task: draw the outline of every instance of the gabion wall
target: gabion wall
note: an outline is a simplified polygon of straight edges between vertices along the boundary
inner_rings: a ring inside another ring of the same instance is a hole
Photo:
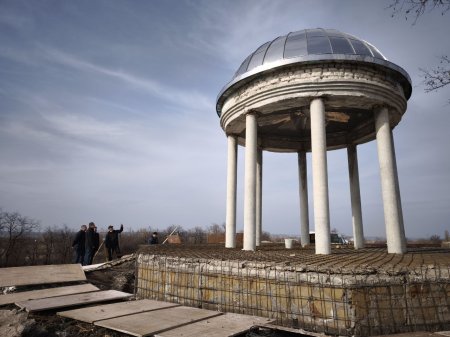
[[[450,330],[449,298],[450,290],[449,267],[429,265],[409,271],[392,270],[392,274],[373,271],[365,274],[357,273],[351,274],[347,270],[325,272],[319,267],[314,270],[290,264],[287,260],[283,263],[264,262],[260,261],[211,259],[140,253],[137,258],[137,270],[136,293],[138,297],[172,302],[194,307],[273,318],[276,324],[318,332],[349,336],[368,336],[401,332]]]

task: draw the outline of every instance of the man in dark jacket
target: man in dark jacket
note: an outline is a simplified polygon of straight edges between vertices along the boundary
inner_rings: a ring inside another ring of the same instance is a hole
[[[153,233],[149,241],[149,243],[150,245],[157,244],[159,243],[158,234],[157,232],[153,232]]]
[[[76,249],[76,256],[75,263],[80,263],[84,266],[85,250],[85,239],[86,231],[87,227],[84,225],[82,225],[80,230],[76,235],[74,240],[72,244],[72,247]]]
[[[94,222],[90,222],[88,230],[86,232],[86,241],[85,246],[86,250],[85,255],[85,265],[89,265],[92,264],[93,257],[95,253],[95,232],[94,228],[95,226]]]
[[[105,241],[104,242],[107,252],[108,261],[111,261],[113,252],[115,252],[117,257],[120,252],[119,243],[119,239],[118,234],[122,232],[123,230],[123,224],[121,224],[121,226],[119,230],[114,230],[113,226],[111,224],[108,228],[108,231],[105,237]]]

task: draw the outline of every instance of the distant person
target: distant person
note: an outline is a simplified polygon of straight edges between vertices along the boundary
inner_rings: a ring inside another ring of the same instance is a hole
[[[118,234],[122,232],[123,230],[123,224],[121,224],[121,226],[119,230],[114,230],[114,228],[111,224],[108,228],[108,232],[106,234],[104,243],[107,251],[107,257],[108,261],[112,261],[112,256],[114,252],[116,253],[116,257],[119,257],[120,252],[119,243],[119,238]]]
[[[78,231],[72,244],[72,248],[76,249],[76,256],[75,263],[79,263],[83,265],[84,265],[85,253],[85,240],[86,232],[87,228],[86,225],[82,225],[80,229],[80,231]]]
[[[150,246],[151,245],[155,244],[159,244],[158,234],[157,232],[153,232],[153,233],[149,241]]]
[[[91,265],[92,263],[93,257],[95,253],[95,229],[94,231],[95,226],[94,222],[90,222],[88,228],[86,232],[86,242],[85,246],[86,250],[85,255],[85,265]]]

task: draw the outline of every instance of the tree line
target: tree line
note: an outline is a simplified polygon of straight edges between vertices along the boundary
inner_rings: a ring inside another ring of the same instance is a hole
[[[72,246],[77,230],[71,229],[67,225],[42,227],[38,221],[16,212],[8,212],[0,209],[0,267],[5,267],[33,265],[74,263],[74,250]],[[161,230],[155,227],[142,228],[136,230],[125,227],[125,231],[120,234],[120,247],[122,255],[134,253],[142,245],[146,245],[153,232],[158,232],[161,244],[171,233],[177,235],[183,244],[191,245],[208,244],[208,238],[217,238],[225,234],[225,224],[218,224],[214,223],[205,227],[197,226],[188,230],[179,225],[171,225]],[[435,234],[428,238],[407,241],[412,244],[440,244],[443,240],[439,235]],[[262,232],[262,241],[281,241],[285,237],[281,235],[273,235],[267,232]],[[100,249],[94,263],[104,262],[106,257],[104,250]],[[100,240],[102,243],[106,233],[106,229],[100,232]],[[445,231],[444,240],[448,242],[450,238],[449,232]]]
[[[38,221],[16,212],[8,212],[0,209],[0,267],[51,264],[73,263],[74,259],[74,251],[72,246],[77,230],[71,229],[67,225],[43,227]],[[128,228],[120,234],[120,248],[122,254],[129,254],[135,252],[140,245],[145,245],[154,231],[158,232],[160,239],[160,243],[171,234],[178,235],[182,244],[207,244],[209,235],[225,234],[225,225],[213,224],[206,227],[197,226],[190,229],[185,229],[179,225],[171,225],[161,230],[155,227],[144,228],[136,230]],[[105,254],[101,248],[94,263],[105,262]],[[100,232],[100,243],[105,238],[106,230]],[[270,233],[264,232],[263,239],[270,240]]]

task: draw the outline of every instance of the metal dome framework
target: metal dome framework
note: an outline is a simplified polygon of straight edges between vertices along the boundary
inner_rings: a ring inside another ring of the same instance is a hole
[[[387,60],[375,46],[354,36],[331,29],[318,28],[296,31],[264,43],[245,59],[230,81],[220,92],[217,99],[216,110],[228,139],[226,247],[235,247],[236,217],[237,145],[245,146],[244,244],[244,250],[254,250],[259,245],[262,228],[262,161],[263,151],[285,152],[298,152],[299,172],[302,245],[309,245],[309,226],[306,163],[306,152],[312,152],[314,211],[314,219],[316,235],[316,254],[331,254],[329,207],[328,200],[328,173],[326,155],[327,150],[346,148],[348,155],[353,227],[356,249],[364,247],[364,242],[356,146],[372,140],[377,141],[388,248],[389,253],[405,253],[406,245],[392,130],[400,121],[405,112],[412,88],[410,77],[402,68]]]
[[[251,81],[254,76],[274,69],[300,63],[304,64],[328,61],[351,63],[364,63],[388,69],[401,75],[399,81],[404,89],[406,98],[409,99],[412,91],[411,80],[407,72],[402,68],[391,62],[373,45],[352,35],[344,33],[334,29],[318,29],[306,29],[290,33],[263,44],[247,57],[242,63],[231,80],[220,92],[217,98],[216,109],[219,116],[224,102],[231,92]]]

